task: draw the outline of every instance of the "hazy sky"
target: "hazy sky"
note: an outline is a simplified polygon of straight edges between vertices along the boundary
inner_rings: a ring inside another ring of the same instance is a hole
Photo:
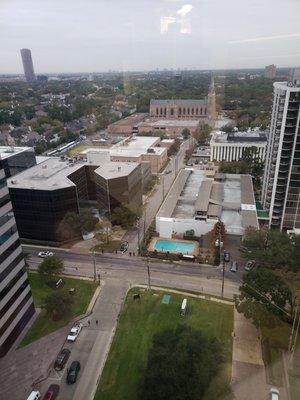
[[[300,0],[110,0],[0,0],[0,73],[22,73],[22,66],[19,49],[25,47],[32,49],[35,72],[85,72],[115,70],[138,70],[162,68],[186,68],[201,69],[259,67],[272,63],[282,66],[291,66],[300,65]]]

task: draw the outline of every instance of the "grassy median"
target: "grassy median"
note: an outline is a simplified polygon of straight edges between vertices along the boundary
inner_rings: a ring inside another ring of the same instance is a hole
[[[118,326],[104,370],[94,400],[138,400],[138,392],[146,365],[148,352],[152,342],[153,335],[166,329],[174,329],[179,324],[184,322],[192,327],[202,331],[208,337],[217,337],[222,344],[226,361],[220,373],[213,382],[204,400],[215,399],[220,394],[216,392],[229,383],[231,375],[233,319],[233,306],[188,297],[188,314],[184,317],[180,316],[180,307],[182,300],[185,296],[171,293],[171,300],[169,304],[161,304],[162,297],[165,293],[157,291],[150,292],[133,289],[129,293],[126,299],[123,311],[120,317]],[[133,294],[140,293],[141,300],[133,300]]]
[[[53,321],[52,319],[43,309],[21,342],[20,346],[24,346],[58,329],[64,326],[75,317],[84,314],[97,286],[98,285],[91,281],[63,277],[64,287],[67,290],[74,287],[75,291],[73,295],[74,302],[70,313],[58,321]],[[28,273],[33,297],[36,308],[42,308],[44,300],[51,292],[61,289],[54,289],[48,286],[40,277],[38,273]]]

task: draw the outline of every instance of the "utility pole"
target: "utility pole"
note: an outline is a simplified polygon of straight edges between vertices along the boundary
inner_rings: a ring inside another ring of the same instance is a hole
[[[151,290],[151,285],[150,270],[149,262],[149,258],[147,255],[147,266],[148,282],[148,290]]]
[[[95,255],[95,251],[93,251],[92,256],[93,256],[93,260],[94,274],[94,281],[96,282],[97,277],[96,272],[96,262]]]
[[[300,322],[300,313],[298,312],[299,308],[299,299],[297,299],[297,305],[294,318],[292,330],[290,337],[289,346],[289,350],[291,353],[290,357],[289,362],[291,365],[292,363],[291,368],[293,368],[293,362],[295,349],[297,345],[297,341],[298,337]],[[297,320],[298,317],[298,322]]]
[[[138,236],[138,253],[140,253],[140,218],[137,218],[137,222]]]

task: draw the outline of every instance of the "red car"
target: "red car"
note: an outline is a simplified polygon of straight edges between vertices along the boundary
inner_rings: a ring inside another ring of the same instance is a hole
[[[43,400],[54,400],[57,396],[59,392],[59,385],[50,385],[45,395],[44,394]]]

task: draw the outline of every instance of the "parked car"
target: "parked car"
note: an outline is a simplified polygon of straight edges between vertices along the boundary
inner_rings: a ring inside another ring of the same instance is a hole
[[[275,388],[271,388],[270,391],[270,397],[269,395],[270,400],[279,400],[279,390]]]
[[[76,382],[78,374],[79,374],[80,368],[80,362],[78,361],[73,361],[71,364],[67,374],[66,380],[67,384],[73,384]]]
[[[231,263],[230,272],[235,272],[233,273],[237,272],[238,268],[238,263],[236,261],[232,261]]]
[[[67,341],[70,342],[75,342],[82,328],[82,324],[80,322],[79,324],[75,324],[71,329],[67,337]]]
[[[126,241],[122,243],[120,247],[120,251],[124,254],[128,249],[129,245],[130,244]]]
[[[52,384],[54,385],[50,385],[46,393],[43,398],[43,400],[53,400],[58,396],[59,390],[59,385],[58,385]]]
[[[246,271],[250,271],[254,266],[255,265],[255,261],[247,261],[246,266],[245,264],[245,269]]]
[[[69,358],[71,351],[68,349],[63,349],[58,355],[55,361],[54,365],[54,369],[58,371],[63,369],[65,365]]]
[[[224,251],[224,260],[225,262],[229,262],[230,260],[230,253],[226,251]]]
[[[44,258],[54,256],[54,253],[49,251],[42,251],[38,253],[38,256],[42,258]]]

